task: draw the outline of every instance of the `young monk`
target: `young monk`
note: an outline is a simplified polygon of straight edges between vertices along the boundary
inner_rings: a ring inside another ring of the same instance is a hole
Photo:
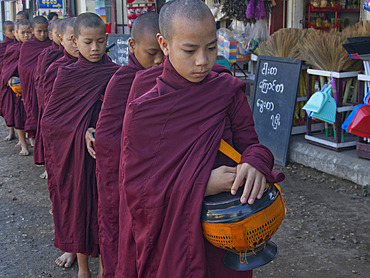
[[[68,18],[63,20],[60,31],[59,38],[60,42],[64,49],[64,55],[59,59],[51,64],[47,70],[45,74],[43,82],[44,102],[45,108],[52,93],[54,82],[57,76],[57,72],[59,68],[65,67],[73,63],[77,62],[78,54],[78,48],[74,45],[72,41],[73,31],[73,25],[76,18]],[[75,260],[76,258],[76,253],[71,253],[66,252],[59,257],[54,261],[58,266],[66,268],[70,268]],[[52,196],[52,190],[50,190],[50,196]],[[45,162],[46,170],[48,165]],[[46,153],[44,157],[47,157]]]
[[[17,132],[21,148],[20,155],[25,156],[29,155],[29,153],[24,131],[25,115],[22,96],[16,96],[10,87],[10,83],[16,78],[18,77],[18,62],[20,54],[20,50],[23,42],[27,41],[32,39],[31,24],[27,19],[23,19],[15,24],[15,36],[17,41],[8,46],[5,54],[1,71],[1,90],[2,98],[8,105],[2,109],[6,115],[6,120],[10,125],[12,122]]]
[[[60,30],[60,25],[62,20],[56,18],[49,26],[49,36],[52,40],[52,45],[48,47],[43,49],[38,58],[35,81],[37,94],[38,106],[37,131],[36,129],[34,152],[34,163],[40,166],[44,165],[44,149],[42,135],[40,128],[40,122],[44,109],[44,102],[43,81],[46,70],[50,66],[53,61],[55,61],[63,56],[63,48],[60,44],[59,36]],[[47,171],[40,175],[40,178],[45,179],[47,178]]]
[[[209,8],[200,0],[176,0],[168,3],[166,9],[161,10],[160,17],[163,21],[163,32],[158,40],[162,50],[166,56],[163,72],[153,88],[127,105],[122,132],[120,171],[120,228],[131,222],[134,250],[125,247],[123,238],[128,234],[120,233],[119,245],[120,255],[115,277],[251,277],[251,272],[237,272],[226,268],[222,262],[224,251],[212,246],[204,240],[200,220],[203,197],[225,191],[235,194],[238,187],[245,185],[240,202],[252,204],[256,198],[261,198],[264,190],[266,181],[271,182],[281,181],[282,176],[272,172],[273,162],[273,155],[267,148],[259,144],[254,127],[252,115],[244,92],[245,83],[227,73],[218,73],[211,70],[216,60],[217,52],[216,26]],[[242,153],[242,162],[236,166],[226,157],[217,152],[222,138]],[[134,268],[127,265],[124,259],[132,257],[137,260]],[[126,218],[121,218],[121,211],[130,211]]]
[[[15,42],[14,29],[14,23],[11,21],[4,21],[3,24],[3,29],[4,41],[0,43],[0,73],[3,61],[7,46],[14,43]],[[15,134],[14,127],[9,127],[9,134],[8,136],[4,138],[4,140],[9,141],[10,141],[16,138]],[[0,115],[2,115],[1,106],[1,97],[0,100]]]
[[[22,93],[26,115],[25,131],[26,131],[30,140],[32,146],[33,144],[33,139],[35,136],[37,127],[38,109],[38,105],[35,80],[35,73],[37,64],[37,60],[39,55],[43,49],[50,46],[51,42],[48,37],[48,22],[46,18],[42,16],[35,16],[32,21],[32,30],[34,37],[32,40],[28,41],[22,45],[19,63],[19,72],[21,84],[23,84]]]
[[[163,54],[156,39],[156,34],[159,33],[158,14],[152,13],[147,13],[138,17],[134,23],[129,41],[129,62],[127,66],[122,66],[114,75],[108,84],[96,129],[96,139],[93,138],[94,129],[90,127],[87,137],[87,147],[90,154],[95,158],[95,152],[90,142],[95,142],[97,170],[97,178],[99,202],[98,208],[99,222],[99,240],[101,256],[103,267],[103,277],[114,277],[118,256],[118,230],[119,224],[118,213],[119,203],[118,176],[120,152],[120,142],[122,126],[126,103],[132,82],[137,71],[159,65],[163,60]]]
[[[46,106],[48,102],[52,92],[54,82],[57,76],[57,72],[60,67],[64,67],[68,65],[76,62],[79,55],[78,47],[73,43],[72,37],[73,39],[73,25],[76,18],[68,18],[64,19],[60,26],[61,30],[59,36],[60,44],[63,48],[63,56],[56,61],[52,63],[46,71],[43,82],[44,100],[44,105]]]
[[[66,67],[59,69],[50,99],[46,106],[41,123],[45,148],[45,160],[48,173],[48,180],[53,206],[53,213],[55,229],[54,245],[61,250],[72,253],[77,253],[77,259],[79,267],[78,277],[90,277],[90,271],[88,265],[89,256],[96,257],[99,253],[98,241],[97,194],[95,171],[95,160],[88,154],[85,144],[85,133],[89,127],[95,127],[101,106],[104,92],[108,82],[119,66],[113,63],[105,53],[107,38],[104,21],[97,15],[92,13],[83,13],[78,16],[74,24],[74,36],[73,40],[77,45],[80,54],[77,62]]]
[[[23,19],[25,19],[29,20],[29,14],[25,11],[19,11],[16,15],[16,22],[18,22]]]

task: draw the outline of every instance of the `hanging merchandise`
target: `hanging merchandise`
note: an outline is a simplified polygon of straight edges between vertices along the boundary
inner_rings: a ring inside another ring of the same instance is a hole
[[[267,40],[269,36],[269,34],[268,23],[266,19],[262,19],[257,21],[252,30],[250,36],[250,40],[247,49],[251,52],[257,55],[259,54],[258,51],[259,46],[262,42]]]
[[[264,2],[263,0],[250,0],[246,11],[246,17],[250,19],[257,19],[255,20],[265,19],[266,17],[266,11],[265,7]]]
[[[156,12],[156,5],[154,0],[127,0],[128,20],[128,27],[131,28],[133,23],[136,18],[142,14],[149,12]]]
[[[363,6],[363,9],[369,11],[370,11],[370,0],[366,0]]]
[[[307,102],[303,108],[307,112],[309,117],[317,119],[331,124],[335,124],[335,119],[337,107],[335,99],[331,95],[333,89],[332,84],[328,85],[324,85],[320,91],[315,92]]]

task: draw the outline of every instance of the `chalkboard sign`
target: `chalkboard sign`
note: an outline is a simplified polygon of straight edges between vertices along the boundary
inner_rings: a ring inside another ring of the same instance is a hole
[[[259,137],[260,143],[268,147],[274,155],[276,163],[285,167],[286,163],[295,108],[301,69],[301,61],[288,58],[265,56],[260,55],[257,61],[257,69],[255,78],[252,109],[255,126],[256,131]]]
[[[129,48],[128,47],[128,40],[131,36],[128,34],[109,34],[108,39],[107,47],[112,46],[109,50],[108,54],[114,63],[121,65],[127,65],[128,63]]]

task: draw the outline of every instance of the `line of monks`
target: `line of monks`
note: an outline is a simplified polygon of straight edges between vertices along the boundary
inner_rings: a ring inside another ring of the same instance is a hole
[[[244,186],[241,202],[251,204],[262,196],[266,182],[281,182],[284,178],[283,174],[272,171],[274,160],[272,153],[258,141],[250,108],[245,95],[245,83],[231,75],[229,70],[215,63],[217,54],[216,26],[209,8],[200,0],[171,0],[162,7],[159,15],[154,13],[143,14],[135,20],[129,42],[129,64],[124,66],[115,65],[106,54],[107,37],[103,20],[94,13],[84,13],[75,18],[58,19],[49,24],[44,16],[36,16],[32,20],[22,19],[15,23],[7,21],[3,24],[5,39],[0,45],[1,73],[0,112],[10,130],[7,140],[14,139],[16,129],[21,147],[20,155],[29,155],[26,136],[34,147],[34,162],[38,165],[45,165],[55,227],[54,246],[64,252],[55,262],[62,267],[70,268],[76,258],[79,266],[78,277],[91,277],[88,262],[89,256],[102,258],[98,277],[252,277],[252,271],[238,272],[226,268],[221,261],[225,251],[215,247],[205,240],[202,233],[200,218],[203,197],[227,191],[234,195],[239,187]],[[237,165],[229,158],[217,151],[222,138],[242,154],[241,163]],[[13,91],[19,77],[21,94]]]

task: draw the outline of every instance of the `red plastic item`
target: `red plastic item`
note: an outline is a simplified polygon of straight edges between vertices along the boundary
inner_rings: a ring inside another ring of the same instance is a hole
[[[105,23],[106,33],[109,33],[110,35],[111,31],[111,24],[113,23]]]
[[[370,105],[366,105],[361,107],[360,108],[355,115],[351,123],[348,127],[347,131],[350,133],[361,137],[370,138]]]

